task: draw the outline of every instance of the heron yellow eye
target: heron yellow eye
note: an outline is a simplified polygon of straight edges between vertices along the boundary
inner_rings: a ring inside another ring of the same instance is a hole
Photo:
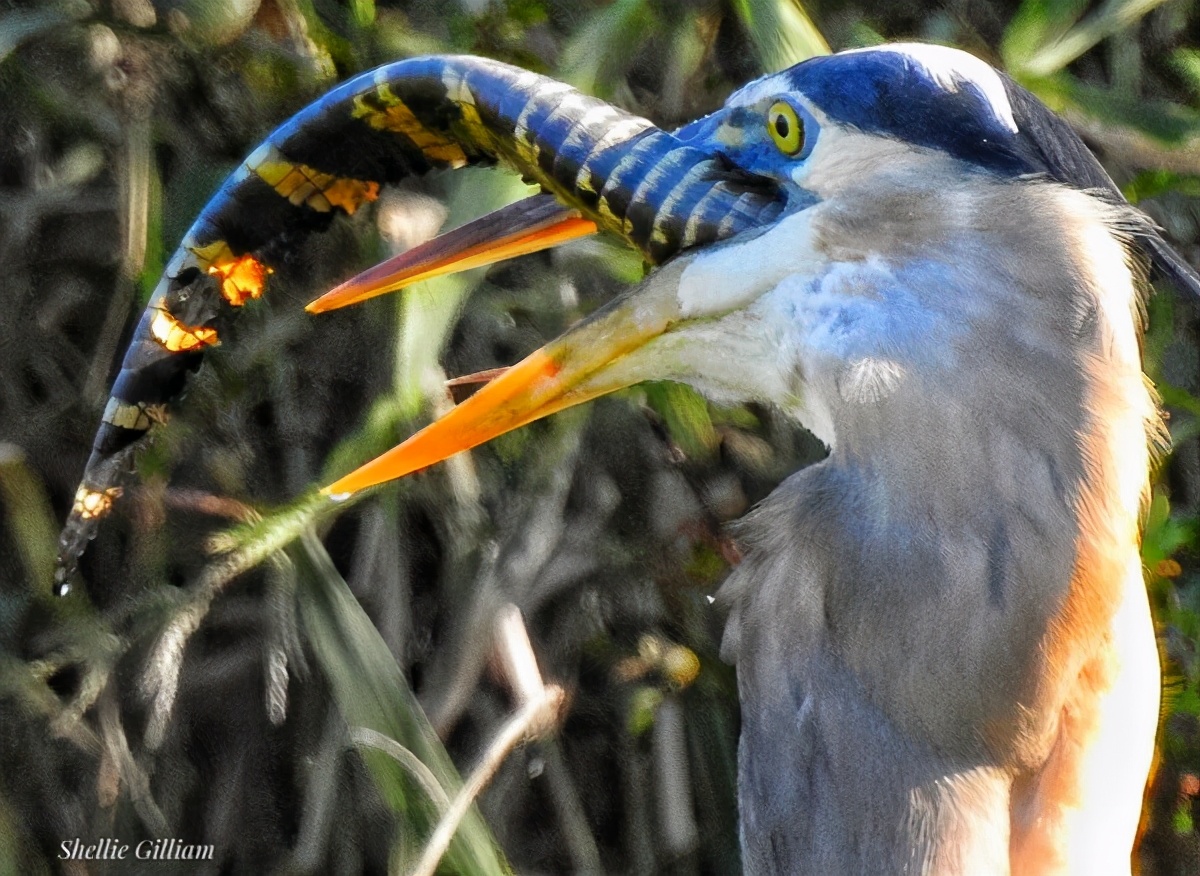
[[[786,155],[793,156],[800,152],[804,144],[804,136],[803,125],[796,112],[787,102],[779,101],[770,106],[767,116],[767,124],[768,130],[777,147]]]

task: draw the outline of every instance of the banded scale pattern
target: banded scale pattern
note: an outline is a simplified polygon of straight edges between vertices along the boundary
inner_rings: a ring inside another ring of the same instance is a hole
[[[686,144],[648,122],[548,78],[501,63],[469,56],[438,56],[399,61],[351,79],[281,125],[235,170],[203,209],[173,255],[141,319],[117,377],[59,545],[56,589],[62,594],[87,543],[121,491],[138,441],[156,425],[164,423],[190,372],[199,366],[205,349],[219,343],[220,322],[264,292],[275,267],[312,234],[324,231],[338,214],[350,215],[378,197],[381,186],[434,170],[502,162],[639,249],[650,263],[660,263],[686,247],[713,242],[775,220],[785,203],[775,184],[733,168],[723,157]]]
[[[464,133],[470,137],[476,124],[505,133],[492,142],[496,155],[521,170],[524,177],[575,207],[604,230],[618,234],[640,250],[650,263],[659,264],[684,248],[711,243],[776,219],[785,202],[774,184],[737,169],[719,154],[703,151],[640,119],[566,85],[522,70],[514,87],[497,102],[462,100]],[[458,79],[449,81],[450,95],[483,94],[469,70]]]

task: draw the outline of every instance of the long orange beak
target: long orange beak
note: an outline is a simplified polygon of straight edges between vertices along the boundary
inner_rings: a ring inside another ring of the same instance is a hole
[[[321,490],[338,498],[419,470],[549,414],[652,377],[662,364],[643,354],[646,345],[671,329],[681,318],[677,289],[680,275],[689,259],[678,259],[646,279],[639,286],[609,304],[506,371],[449,412],[395,448]]]
[[[337,309],[435,277],[459,272],[538,251],[595,233],[597,229],[595,223],[581,217],[579,211],[560,205],[551,195],[539,194],[502,208],[410,249],[354,277],[307,305],[306,311],[316,313]]]

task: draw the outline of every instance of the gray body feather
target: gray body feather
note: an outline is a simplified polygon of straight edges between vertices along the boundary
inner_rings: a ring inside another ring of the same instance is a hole
[[[1079,730],[1071,711],[1100,711],[1132,673],[1151,706],[1157,697],[1156,658],[1137,557],[1136,520],[1148,469],[1146,430],[1157,423],[1137,359],[1137,293],[1118,231],[1122,214],[1094,198],[1039,180],[1012,185],[960,171],[944,158],[913,152],[906,162],[870,163],[877,170],[840,189],[835,207],[816,206],[815,247],[835,258],[842,275],[823,286],[844,341],[808,358],[797,380],[828,409],[835,438],[829,459],[791,477],[739,527],[749,553],[721,594],[731,608],[724,653],[737,664],[743,716],[740,767],[743,846],[748,873],[999,873],[1014,872],[1127,872],[1131,825],[1087,840],[1108,866],[1081,871],[1079,859],[1034,857],[1040,820],[1069,832],[1081,807],[1138,808],[1155,714],[1129,720],[1133,780],[1114,775],[1109,800],[1084,794],[1089,765],[1079,760],[1066,781],[1061,754]],[[1142,664],[1112,667],[1106,661],[1114,636],[1134,638]],[[881,329],[855,308],[883,301],[893,322]],[[807,325],[806,344],[820,333]]]

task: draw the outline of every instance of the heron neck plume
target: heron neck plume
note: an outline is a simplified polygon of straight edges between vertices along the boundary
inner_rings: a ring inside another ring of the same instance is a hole
[[[731,608],[724,653],[738,663],[743,709],[743,837],[748,872],[995,872],[999,860],[1021,873],[1126,872],[1157,713],[1157,660],[1140,573],[1137,521],[1149,470],[1148,434],[1158,422],[1139,364],[1137,290],[1112,209],[1086,195],[1044,182],[1002,186],[958,174],[958,185],[874,187],[873,199],[850,190],[813,216],[818,245],[847,275],[781,292],[806,313],[802,380],[828,414],[835,437],[829,459],[790,478],[741,525],[748,556],[722,593]],[[1137,702],[1138,716],[1101,722],[1118,704]],[[793,751],[794,763],[770,765],[768,752]],[[1136,659],[1113,663],[1118,639]]]

